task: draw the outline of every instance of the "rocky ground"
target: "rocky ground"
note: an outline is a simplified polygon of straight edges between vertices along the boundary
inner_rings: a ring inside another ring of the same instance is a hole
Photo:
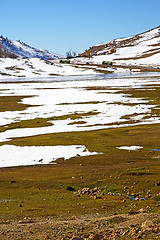
[[[77,240],[84,240],[88,239],[93,240],[108,239],[112,240],[125,239],[160,239],[160,227],[159,214],[150,212],[144,209],[140,209],[139,211],[131,211],[126,214],[115,215],[103,216],[81,216],[77,218],[73,216],[68,219],[63,219],[45,218],[37,219],[25,218],[16,222],[6,222],[0,225],[0,239],[37,239],[35,240],[45,239],[70,240],[68,239]]]

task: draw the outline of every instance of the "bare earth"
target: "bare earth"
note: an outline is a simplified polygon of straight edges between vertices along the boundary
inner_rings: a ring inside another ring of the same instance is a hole
[[[90,239],[94,240],[105,239],[145,239],[160,239],[160,229],[159,214],[144,211],[144,209],[137,212],[131,211],[127,214],[116,215],[106,216],[85,216],[77,218],[73,217],[69,219],[58,219],[49,218],[33,219],[27,218],[23,219],[18,222],[8,222],[0,225],[0,239],[4,240],[5,239],[38,239],[62,239],[78,239]]]

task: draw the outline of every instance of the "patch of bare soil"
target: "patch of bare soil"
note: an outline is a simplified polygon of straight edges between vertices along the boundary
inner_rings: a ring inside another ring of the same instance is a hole
[[[148,212],[141,208],[138,212],[132,210],[126,214],[115,215],[103,216],[82,216],[78,218],[73,216],[69,219],[63,219],[45,218],[37,219],[25,218],[17,222],[5,222],[0,225],[0,239],[4,240],[23,239],[23,240],[28,239],[48,239],[65,240],[69,239],[76,240],[88,240],[86,239],[95,240],[111,239],[109,240],[117,239],[160,239],[160,228],[159,213],[154,213]]]

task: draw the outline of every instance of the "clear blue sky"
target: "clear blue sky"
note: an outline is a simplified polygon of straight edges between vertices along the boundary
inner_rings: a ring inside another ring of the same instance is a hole
[[[160,0],[79,0],[0,0],[0,34],[12,40],[20,40],[36,48],[47,49],[57,53],[65,55],[69,49],[78,53],[82,52],[86,49],[93,45],[106,42],[121,37],[126,37],[140,33],[160,25]]]

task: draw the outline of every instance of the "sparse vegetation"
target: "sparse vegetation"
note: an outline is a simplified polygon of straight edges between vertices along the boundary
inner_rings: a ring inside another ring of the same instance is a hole
[[[76,57],[76,52],[72,52],[70,49],[67,53],[66,51],[66,58],[68,59]]]
[[[21,146],[36,146],[75,145],[85,145],[88,150],[103,153],[95,156],[79,157],[71,158],[70,160],[58,159],[55,164],[20,167],[1,168],[0,181],[0,207],[1,215],[0,217],[1,229],[0,237],[4,237],[4,228],[8,234],[13,234],[10,239],[14,236],[19,236],[20,233],[24,236],[20,229],[30,229],[25,231],[35,239],[39,237],[39,233],[44,234],[44,240],[47,234],[51,238],[64,237],[62,233],[68,234],[70,239],[73,235],[73,232],[81,236],[94,230],[100,232],[106,237],[113,236],[118,236],[118,231],[129,239],[139,238],[152,239],[159,237],[158,232],[159,202],[160,198],[159,191],[159,173],[160,169],[159,158],[159,153],[150,149],[159,149],[160,143],[160,124],[151,124],[84,132],[74,132],[47,134],[36,136],[12,139],[6,143]],[[121,93],[128,94],[136,98],[148,99],[149,103],[158,106],[152,110],[152,115],[159,116],[159,107],[160,103],[159,92],[159,86],[157,85],[150,88],[138,89],[121,89]],[[82,120],[83,116],[90,116],[99,112],[88,112],[85,114],[75,113],[49,119],[35,119],[18,122],[8,126],[8,130],[12,128],[25,127],[47,126],[47,120],[60,120],[69,118],[82,124]],[[1,97],[0,101],[1,105],[1,111],[26,109],[27,105],[22,105],[20,102],[23,96],[19,96]],[[125,151],[116,148],[119,146],[135,146],[133,145],[143,146],[143,149],[132,151]],[[152,225],[147,236],[143,237],[146,231],[141,227],[147,219],[152,219]],[[97,189],[95,197],[90,194],[78,194],[79,190],[85,189]],[[107,88],[96,86],[87,88],[91,91],[97,89],[107,90]],[[19,232],[12,230],[18,228],[20,225]],[[58,221],[63,220],[69,220],[64,223]],[[1,141],[0,145],[7,144]],[[97,104],[100,102],[89,102],[91,103]]]
[[[102,65],[112,65],[112,62],[108,61],[104,61],[103,60]]]
[[[70,60],[65,59],[67,60],[63,59],[65,60],[62,59],[58,62],[63,63],[68,63],[69,65],[70,61]]]

